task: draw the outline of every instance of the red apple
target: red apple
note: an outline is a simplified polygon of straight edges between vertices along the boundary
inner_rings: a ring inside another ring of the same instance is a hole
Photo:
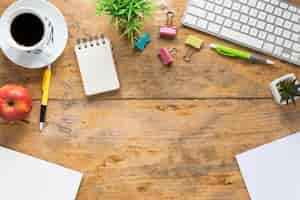
[[[30,112],[32,108],[32,99],[30,94],[28,90],[25,88],[19,85],[13,84],[8,84],[0,88],[0,117],[7,121],[14,121],[23,120],[27,117]]]

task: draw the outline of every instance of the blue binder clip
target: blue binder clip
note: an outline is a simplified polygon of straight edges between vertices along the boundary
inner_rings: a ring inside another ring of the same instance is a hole
[[[138,51],[143,51],[150,42],[151,40],[150,35],[148,33],[144,33],[144,34],[140,36],[135,45],[135,49],[140,50]]]

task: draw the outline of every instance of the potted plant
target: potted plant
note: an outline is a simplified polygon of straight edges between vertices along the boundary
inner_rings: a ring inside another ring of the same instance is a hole
[[[153,9],[154,11],[154,6],[151,0],[96,0],[96,6],[97,14],[99,15],[103,14],[111,16],[112,20],[112,23],[114,23],[119,31],[122,33],[122,36],[127,36],[128,40],[132,42],[132,46],[143,28],[144,19],[152,14]]]
[[[286,105],[290,103],[294,103],[295,104],[297,99],[299,99],[300,95],[300,83],[295,75],[296,74],[288,74],[286,75],[281,77],[273,81],[270,85],[273,96],[276,102],[281,105]]]

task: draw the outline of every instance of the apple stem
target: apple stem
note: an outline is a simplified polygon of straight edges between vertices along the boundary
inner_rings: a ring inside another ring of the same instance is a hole
[[[11,105],[11,107],[15,105],[15,104],[14,100],[10,100],[7,102],[10,107]]]
[[[22,122],[26,124],[27,124],[31,123],[27,120],[25,119],[23,120],[19,120]]]

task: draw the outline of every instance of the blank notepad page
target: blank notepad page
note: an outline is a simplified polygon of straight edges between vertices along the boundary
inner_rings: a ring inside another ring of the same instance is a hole
[[[85,93],[88,96],[111,91],[119,89],[120,86],[113,57],[111,43],[109,39],[104,37],[97,38],[93,40],[86,40],[88,39],[79,40],[78,44],[75,46],[75,50],[81,74],[83,84]]]
[[[1,147],[0,148],[0,199],[5,200],[75,200],[81,182],[82,174],[78,172],[41,160]]]
[[[257,148],[241,154],[237,156],[238,163],[243,177],[249,193],[252,200],[300,200],[300,134],[298,133]]]

